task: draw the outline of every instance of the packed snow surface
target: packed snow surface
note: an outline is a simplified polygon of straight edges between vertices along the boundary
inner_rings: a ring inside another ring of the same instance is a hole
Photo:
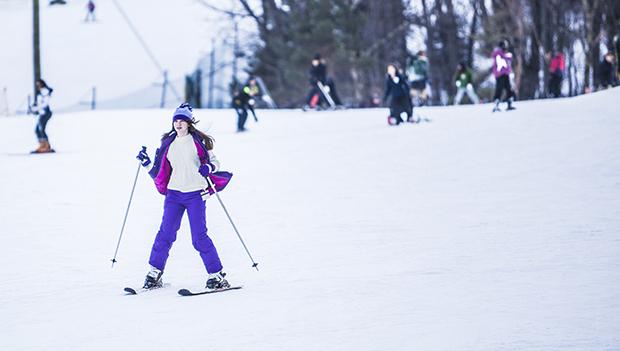
[[[248,122],[249,132],[237,135],[233,110],[196,110],[200,125],[216,138],[216,153],[223,167],[236,175],[221,196],[261,270],[255,272],[217,200],[213,198],[207,202],[207,224],[232,284],[245,286],[241,290],[196,297],[178,297],[177,289],[202,287],[207,277],[199,257],[192,246],[186,217],[172,251],[163,279],[172,287],[139,296],[123,296],[123,286],[140,287],[148,268],[148,255],[162,216],[163,197],[157,193],[149,176],[141,170],[115,268],[110,266],[138,164],[134,156],[144,144],[152,156],[162,133],[170,129],[171,109],[103,111],[54,115],[47,130],[57,154],[27,155],[35,147],[33,119],[25,116],[1,118],[0,159],[0,229],[3,252],[0,256],[0,348],[4,350],[578,350],[620,350],[620,123],[616,101],[620,94],[618,89],[576,98],[517,103],[517,111],[491,114],[491,105],[425,108],[418,111],[432,122],[394,127],[386,126],[387,109],[306,113],[294,110],[258,111],[260,123]]]

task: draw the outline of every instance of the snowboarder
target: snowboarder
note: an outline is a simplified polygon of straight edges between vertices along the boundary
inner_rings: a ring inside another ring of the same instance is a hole
[[[495,105],[492,112],[500,111],[499,107],[500,99],[505,90],[506,93],[507,110],[513,110],[516,108],[511,104],[513,103],[515,94],[511,86],[510,78],[511,70],[512,54],[509,50],[509,41],[505,39],[500,41],[497,48],[492,52],[493,66],[493,73],[496,79],[496,84],[494,98]]]
[[[311,87],[306,99],[306,103],[303,109],[319,107],[321,103],[326,101],[329,103],[328,97],[324,95],[329,95],[335,106],[331,107],[341,106],[342,104],[340,99],[336,91],[334,80],[327,76],[327,69],[324,58],[323,60],[320,54],[316,54],[311,62],[311,66],[309,70],[309,80]],[[324,92],[320,90],[322,85]]]
[[[30,153],[43,153],[54,152],[50,145],[46,131],[46,127],[48,122],[52,116],[52,112],[50,106],[50,100],[53,89],[48,86],[44,80],[38,79],[35,83],[36,91],[35,102],[30,108],[30,110],[33,114],[38,115],[38,120],[35,129],[35,133],[39,142],[38,148]]]
[[[548,89],[549,96],[556,98],[561,96],[561,89],[562,83],[565,67],[565,60],[563,54],[560,52],[555,52],[554,54],[550,53],[547,53],[547,59],[550,60],[549,71],[550,77]]]
[[[215,290],[229,287],[218,253],[212,241],[207,234],[205,214],[205,201],[213,191],[209,186],[208,177],[215,185],[216,190],[221,191],[232,177],[231,173],[218,171],[220,165],[213,151],[213,139],[196,128],[191,106],[185,102],[175,110],[172,119],[172,130],[162,136],[160,148],[156,152],[153,163],[144,149],[136,157],[149,171],[149,175],[153,178],[158,191],[165,196],[163,218],[152,248],[149,261],[151,268],[146,277],[143,289],[151,289],[163,286],[162,277],[171,247],[175,240],[183,215],[187,210],[194,249],[198,251],[208,274],[206,289]]]
[[[411,87],[410,94],[416,107],[418,106],[427,105],[429,96],[427,87],[428,79],[428,60],[423,50],[419,50],[417,54],[409,58],[406,72],[410,87]]]
[[[89,20],[94,21],[96,21],[95,16],[95,4],[93,0],[89,0],[86,6],[87,10],[87,14],[85,20],[85,22],[88,22]]]
[[[615,85],[614,56],[612,52],[607,52],[604,57],[600,65],[600,84],[602,89],[606,89]]]
[[[404,122],[402,118],[404,112],[407,116],[407,122],[413,122],[412,112],[412,105],[409,93],[410,90],[406,80],[403,75],[399,72],[396,64],[392,63],[387,65],[387,70],[385,90],[383,101],[385,102],[390,98],[390,114],[388,118],[388,123],[391,125],[398,125]]]
[[[479,99],[474,90],[473,85],[473,81],[471,69],[467,65],[464,61],[458,64],[456,73],[455,78],[455,84],[457,88],[457,93],[454,101],[454,105],[460,104],[462,98],[464,93],[467,93],[467,95],[473,104],[479,104]]]

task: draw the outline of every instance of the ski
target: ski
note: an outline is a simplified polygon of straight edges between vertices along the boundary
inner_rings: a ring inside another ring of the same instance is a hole
[[[191,291],[187,289],[180,289],[178,292],[179,295],[184,296],[192,296],[208,294],[222,292],[230,290],[235,290],[240,289],[243,287],[241,286],[232,286],[230,287],[213,290],[209,290]]]
[[[128,295],[136,295],[151,291],[157,290],[165,288],[170,287],[170,283],[164,283],[163,286],[155,288],[147,289],[143,288],[135,289],[131,287],[126,287],[123,289],[127,296]]]

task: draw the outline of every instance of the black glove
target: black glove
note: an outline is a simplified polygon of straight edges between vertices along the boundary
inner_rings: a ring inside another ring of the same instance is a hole
[[[151,162],[151,161],[146,151],[146,147],[143,146],[141,150],[136,157],[141,163],[144,167],[148,166]]]

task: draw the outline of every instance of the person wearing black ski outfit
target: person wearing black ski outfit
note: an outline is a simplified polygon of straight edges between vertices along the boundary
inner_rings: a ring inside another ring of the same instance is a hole
[[[600,65],[599,73],[600,75],[600,85],[602,89],[606,89],[610,87],[615,86],[615,81],[614,58],[613,54],[609,51],[604,57]]]
[[[309,80],[311,87],[306,99],[306,105],[310,106],[313,97],[318,94],[319,96],[319,103],[326,100],[325,99],[318,86],[318,82],[321,82],[325,87],[328,93],[336,105],[342,105],[341,101],[337,93],[333,79],[327,77],[327,68],[325,62],[321,57],[320,54],[316,54],[313,59],[309,71]]]
[[[387,69],[387,73],[385,89],[383,100],[385,103],[390,97],[390,102],[389,106],[390,110],[389,124],[397,125],[404,122],[401,116],[402,112],[406,113],[408,122],[412,122],[412,105],[409,94],[410,88],[405,78],[398,71],[396,64],[388,64]]]
[[[248,110],[250,107],[249,102],[251,97],[244,89],[240,89],[233,97],[232,106],[236,111],[238,117],[237,126],[237,132],[242,132],[246,131],[245,124],[247,120],[248,114]]]

